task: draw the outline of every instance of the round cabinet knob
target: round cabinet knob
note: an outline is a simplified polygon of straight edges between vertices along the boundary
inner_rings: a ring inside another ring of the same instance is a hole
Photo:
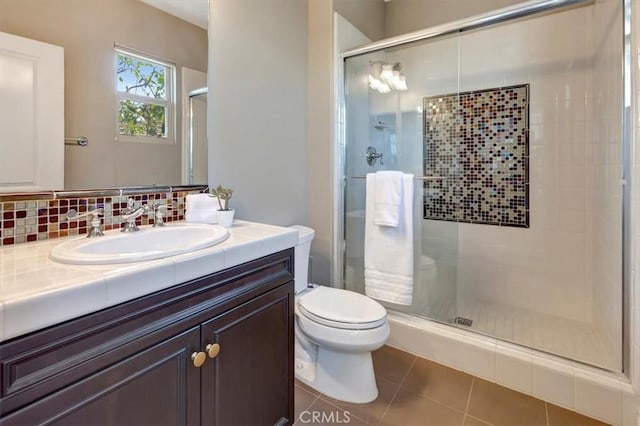
[[[203,352],[193,352],[191,356],[192,362],[193,360],[193,365],[197,368],[201,367],[205,362],[207,358],[206,359],[206,354]]]
[[[210,358],[216,358],[220,351],[220,345],[217,343],[212,343],[214,344],[209,344],[206,346],[206,350],[209,357]]]

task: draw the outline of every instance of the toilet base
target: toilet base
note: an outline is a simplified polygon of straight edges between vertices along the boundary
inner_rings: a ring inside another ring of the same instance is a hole
[[[302,371],[306,366],[296,363],[296,377],[305,384],[327,396],[339,400],[352,403],[369,403],[377,398],[378,393],[373,366],[371,352],[341,352],[318,346],[318,352],[316,365],[315,378],[310,381],[310,375]]]

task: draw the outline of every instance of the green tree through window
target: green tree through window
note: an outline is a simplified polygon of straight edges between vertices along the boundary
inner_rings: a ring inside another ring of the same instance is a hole
[[[161,138],[167,139],[169,131],[170,115],[172,111],[171,87],[172,67],[144,58],[116,50],[116,69],[118,101],[118,135],[123,136]]]

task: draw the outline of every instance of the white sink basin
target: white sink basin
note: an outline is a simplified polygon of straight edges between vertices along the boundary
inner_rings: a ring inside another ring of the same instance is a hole
[[[181,224],[155,228],[151,227],[143,227],[139,232],[131,233],[122,233],[118,230],[106,232],[104,237],[88,238],[82,236],[62,243],[53,248],[50,253],[50,258],[57,262],[68,264],[115,264],[157,259],[201,249],[213,246],[227,239],[229,234],[226,228],[216,225],[194,224]]]

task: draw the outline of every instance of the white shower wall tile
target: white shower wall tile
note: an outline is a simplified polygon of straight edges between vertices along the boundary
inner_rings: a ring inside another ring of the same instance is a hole
[[[640,217],[640,32],[637,25],[640,21],[640,0],[631,0],[632,14],[632,41],[631,58],[632,70],[631,83],[633,88],[631,110],[634,139],[631,144],[631,160],[632,164],[631,179],[631,230],[626,230],[632,234],[631,243],[631,264],[632,272],[630,276],[631,281],[629,298],[630,338],[630,374],[632,385],[623,387],[623,425],[628,426],[635,426],[640,425],[640,366],[640,225],[638,221]]]

